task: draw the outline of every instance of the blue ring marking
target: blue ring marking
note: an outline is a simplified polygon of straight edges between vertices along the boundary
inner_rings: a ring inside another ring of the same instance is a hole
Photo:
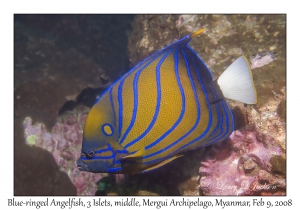
[[[171,49],[163,56],[157,65],[156,69],[156,73],[157,89],[157,100],[155,113],[153,118],[147,129],[145,130],[143,134],[142,134],[137,138],[133,140],[123,147],[125,148],[125,149],[134,144],[138,141],[142,139],[145,135],[147,135],[150,130],[151,130],[155,123],[157,119],[158,114],[160,109],[161,96],[160,77],[160,67],[166,58],[173,50],[174,49]]]
[[[145,149],[148,149],[156,145],[157,144],[172,132],[178,125],[181,121],[184,115],[185,111],[185,107],[186,105],[184,91],[181,83],[179,74],[178,69],[178,50],[179,50],[178,48],[174,54],[175,66],[175,72],[176,78],[180,91],[182,98],[182,107],[181,112],[179,117],[173,126],[159,138],[150,144],[145,147]],[[146,158],[145,155],[144,158]],[[148,154],[147,156],[149,156]]]
[[[135,65],[135,67],[130,70],[114,82],[104,91],[103,91],[97,99],[94,104],[95,104],[109,91],[119,82],[123,80],[123,81],[133,72],[138,68],[145,64],[148,61],[152,59],[154,60],[154,59],[158,57],[166,51],[172,46],[172,47],[178,44],[179,44],[185,40],[186,40],[189,42],[191,39],[190,35],[186,36],[181,39],[167,46],[148,57],[143,60]],[[119,105],[121,101],[121,105],[122,105],[122,101],[120,87],[120,83],[119,86],[118,95],[119,109],[119,135],[121,134],[122,126],[122,106]]]
[[[196,100],[197,112],[197,118],[194,125],[193,126],[188,132],[172,143],[164,148],[148,155],[146,155],[142,158],[148,158],[161,153],[162,152],[172,147],[181,141],[188,136],[191,132],[195,130],[195,129],[198,125],[201,117],[201,110],[200,106],[201,106],[198,99],[198,95],[197,94],[195,85],[191,75],[190,70],[189,64],[185,53],[182,51],[183,56],[185,60],[186,65],[187,73],[193,89],[194,96],[195,102]]]
[[[113,126],[107,123],[105,124],[103,124],[102,127],[102,132],[107,136],[112,136],[114,134],[114,130]],[[104,129],[105,126],[107,126],[111,129],[112,133],[110,134],[106,133]]]

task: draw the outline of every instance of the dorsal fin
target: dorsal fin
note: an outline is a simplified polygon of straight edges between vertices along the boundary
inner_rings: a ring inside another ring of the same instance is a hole
[[[190,37],[191,38],[192,38],[200,34],[206,30],[206,28],[202,28],[204,29],[201,29],[193,33]]]

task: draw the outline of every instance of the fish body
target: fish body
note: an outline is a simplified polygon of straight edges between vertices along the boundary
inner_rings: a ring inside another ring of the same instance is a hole
[[[83,133],[82,154],[77,163],[79,169],[96,173],[104,172],[113,173],[139,173],[151,171],[164,165],[181,156],[184,152],[209,145],[228,138],[234,129],[234,118],[224,96],[248,103],[256,103],[256,94],[252,79],[251,71],[245,58],[241,57],[230,66],[234,68],[231,73],[228,67],[228,76],[214,80],[210,70],[196,53],[187,43],[204,30],[200,30],[192,35],[187,36],[152,55],[138,64],[109,87],[99,98],[91,109],[87,117]],[[235,80],[240,78],[239,73],[235,68],[242,68],[242,75],[247,79],[239,82],[246,90],[231,91],[237,89]],[[238,77],[231,82],[235,84],[226,85],[226,79],[231,77]],[[220,85],[219,80],[225,84]]]

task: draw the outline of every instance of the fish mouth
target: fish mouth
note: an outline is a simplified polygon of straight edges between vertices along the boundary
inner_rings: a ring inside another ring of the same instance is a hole
[[[88,171],[88,166],[85,164],[84,163],[81,159],[80,157],[76,162],[77,164],[77,168],[81,171]]]

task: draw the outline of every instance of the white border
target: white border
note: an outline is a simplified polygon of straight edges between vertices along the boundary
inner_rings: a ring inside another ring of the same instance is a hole
[[[42,1],[20,1],[2,1],[0,4],[0,40],[1,54],[0,59],[1,63],[0,67],[1,113],[1,146],[2,150],[1,155],[1,179],[0,206],[7,206],[8,199],[13,197],[13,140],[14,136],[13,129],[13,25],[13,14],[16,13],[140,13],[222,13],[230,14],[233,13],[287,13],[287,92],[287,156],[288,161],[287,182],[287,197],[271,197],[262,199],[272,201],[293,199],[293,205],[291,209],[297,209],[300,205],[299,193],[300,188],[299,181],[300,168],[299,163],[299,150],[300,150],[298,133],[299,127],[299,88],[299,41],[299,13],[297,1],[286,1],[260,0],[242,1],[238,0],[224,1],[220,0],[208,1],[193,0],[187,1],[163,1],[159,0],[143,1],[139,0],[107,1],[97,0],[99,1],[64,1],[60,0]],[[255,197],[220,197],[227,200],[251,200]],[[27,200],[31,198],[27,197],[15,197],[15,199],[22,200]],[[50,197],[59,200],[66,200],[68,197]],[[167,197],[155,197],[154,200],[163,200]],[[34,200],[42,200],[46,197],[35,197]],[[217,198],[205,197],[204,200],[214,200]],[[118,200],[121,198],[109,198],[112,200]],[[23,207],[26,209],[34,209],[31,207]],[[171,207],[175,209],[183,209],[179,207]],[[144,207],[142,208],[149,209],[155,207]],[[87,200],[92,199],[92,197],[82,199]],[[121,207],[126,209],[131,207]],[[182,198],[175,198],[179,200]]]

